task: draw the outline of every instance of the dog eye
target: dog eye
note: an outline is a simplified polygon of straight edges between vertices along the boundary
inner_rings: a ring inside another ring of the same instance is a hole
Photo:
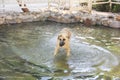
[[[65,41],[65,39],[62,40]]]
[[[59,39],[60,41],[62,40],[60,39]]]

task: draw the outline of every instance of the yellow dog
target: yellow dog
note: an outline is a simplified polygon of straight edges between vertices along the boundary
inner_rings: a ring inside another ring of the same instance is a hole
[[[66,51],[68,57],[70,54],[70,41],[71,33],[69,29],[65,28],[63,29],[62,29],[58,36],[57,40],[57,44],[54,52],[54,55],[55,57],[58,52],[60,48],[64,48]]]

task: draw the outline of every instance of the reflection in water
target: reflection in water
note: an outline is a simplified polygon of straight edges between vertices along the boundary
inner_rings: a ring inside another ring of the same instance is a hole
[[[54,72],[55,72],[55,76],[69,76],[70,72],[70,70],[67,57],[66,58],[65,54],[58,53],[60,54],[54,58],[54,62],[56,69]]]
[[[78,78],[86,79],[88,78],[93,79],[97,78],[102,79],[105,77],[110,78],[109,76],[118,77],[120,77],[120,68],[118,59],[120,59],[120,52],[119,47],[120,49],[120,43],[119,39],[120,35],[120,31],[115,29],[108,28],[88,27],[82,27],[82,25],[78,24],[63,24],[51,22],[41,22],[43,23],[37,22],[33,22],[35,23],[25,23],[21,24],[11,25],[8,26],[4,25],[0,27],[0,47],[4,45],[5,45],[12,50],[12,52],[24,59],[38,65],[41,64],[49,66],[53,70],[54,76],[61,76],[65,78],[65,76],[68,76],[67,80],[68,79],[80,79]],[[56,39],[59,32],[63,27],[70,28],[72,33],[73,33],[71,40],[71,55],[68,59],[65,55],[63,50],[57,55],[59,56],[54,57],[53,54],[56,43]],[[4,48],[1,52],[2,53],[4,52]],[[115,54],[116,55],[118,56],[116,58]],[[113,74],[116,71],[115,75]],[[100,74],[103,73],[102,75]]]

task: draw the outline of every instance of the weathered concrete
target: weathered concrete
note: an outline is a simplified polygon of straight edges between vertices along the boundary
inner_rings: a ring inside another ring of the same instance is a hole
[[[78,22],[83,23],[88,26],[97,25],[110,27],[115,28],[120,28],[120,15],[111,13],[105,13],[93,11],[92,13],[89,13],[77,11],[58,11],[60,12],[56,11],[46,10],[42,10],[39,12],[29,12],[25,13],[19,12],[7,12],[4,14],[0,14],[0,25],[3,24],[7,24],[11,23],[9,24],[17,23],[28,22],[39,21],[43,21],[48,20],[57,22],[66,23],[74,23]]]

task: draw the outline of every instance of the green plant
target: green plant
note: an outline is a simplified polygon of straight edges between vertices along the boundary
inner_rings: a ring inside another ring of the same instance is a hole
[[[106,12],[110,11],[114,12],[120,12],[120,4],[112,4],[112,9],[110,10],[110,8],[109,3],[107,4],[103,4],[93,5],[93,9],[97,10],[98,11],[102,11]],[[104,2],[107,2],[109,0],[104,0]]]
[[[120,12],[120,4],[113,4],[112,8],[112,12]]]

